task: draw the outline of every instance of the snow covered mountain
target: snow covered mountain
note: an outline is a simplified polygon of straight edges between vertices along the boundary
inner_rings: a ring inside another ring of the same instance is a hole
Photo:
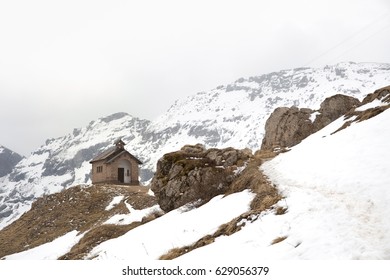
[[[0,145],[0,177],[2,177],[10,173],[15,166],[19,161],[23,159],[23,157],[17,153],[12,151],[9,149],[5,147]]]
[[[389,84],[390,78],[390,64],[357,63],[339,63],[339,64],[322,68],[301,68],[281,71],[254,77],[242,78],[226,86],[219,86],[211,91],[203,92],[197,94],[176,102],[167,112],[151,123],[147,131],[164,136],[158,139],[159,146],[163,146],[165,151],[174,150],[180,147],[183,142],[191,142],[196,141],[204,143],[208,146],[232,146],[236,148],[243,148],[248,147],[255,150],[259,148],[264,134],[264,123],[275,108],[284,106],[289,107],[293,105],[297,106],[318,109],[320,104],[325,98],[339,93],[353,96],[360,99],[366,94]]]
[[[157,160],[165,153],[176,150],[186,144],[202,143],[209,147],[227,147],[259,149],[264,132],[264,124],[270,113],[277,107],[294,105],[316,109],[324,98],[338,93],[348,94],[361,99],[364,95],[390,83],[390,64],[364,63],[342,63],[322,68],[301,68],[281,71],[254,77],[242,78],[228,85],[220,86],[210,91],[199,93],[174,103],[168,111],[152,122],[136,118],[124,113],[120,113],[93,121],[86,127],[78,129],[63,137],[47,140],[44,145],[18,164],[10,175],[5,176],[0,183],[0,229],[14,220],[30,207],[32,201],[44,194],[56,192],[76,184],[89,182],[90,166],[88,162],[96,153],[111,146],[115,138],[122,136],[128,150],[144,162],[141,172],[141,182],[148,182],[152,177]]]
[[[220,263],[250,263],[254,260],[294,259],[341,260],[360,259],[390,259],[390,210],[388,206],[390,199],[390,171],[388,141],[390,134],[390,86],[365,99],[364,104],[338,119],[319,131],[313,134],[289,150],[262,164],[260,168],[269,178],[283,197],[272,207],[257,213],[251,208],[255,195],[253,189],[248,189],[225,196],[219,195],[200,207],[183,206],[130,230],[120,237],[106,241],[94,247],[85,258],[90,259],[129,260],[143,262],[157,259],[169,252],[185,252],[176,259],[181,263],[215,260]],[[8,259],[49,259],[56,258],[69,251],[71,246],[79,241],[83,234],[77,236],[77,231],[71,231],[55,240],[32,249],[4,257]],[[146,212],[132,209],[130,213],[121,215],[122,219],[131,220]],[[116,201],[116,196],[109,205]],[[122,195],[117,201],[123,199]]]

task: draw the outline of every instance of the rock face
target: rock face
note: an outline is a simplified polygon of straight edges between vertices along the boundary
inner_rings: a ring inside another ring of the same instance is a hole
[[[2,177],[11,173],[16,164],[22,160],[23,158],[22,156],[0,145],[0,177]]]
[[[249,149],[237,150],[232,148],[220,149],[213,148],[206,150],[203,145],[198,144],[193,146],[189,145],[184,146],[181,150],[171,153],[166,154],[158,161],[156,173],[151,183],[151,188],[158,199],[160,207],[165,211],[170,211],[191,202],[205,203],[215,196],[227,192],[240,167],[243,167],[246,161],[252,157],[252,153]]]
[[[303,139],[310,135],[314,129],[314,126],[310,119],[311,114],[315,111],[308,109],[300,109],[294,106],[290,108],[284,107],[277,108],[270,116],[266,122],[265,129],[266,132],[262,142],[262,150],[269,150],[275,147],[288,147],[296,145]]]
[[[265,123],[265,135],[262,142],[261,150],[270,150],[276,147],[289,147],[294,146],[313,133],[321,129],[341,116],[345,114],[352,109],[360,105],[360,101],[358,99],[344,95],[338,94],[327,98],[320,104],[320,109],[316,111],[306,108],[300,109],[294,106],[289,108],[285,107],[276,108]]]

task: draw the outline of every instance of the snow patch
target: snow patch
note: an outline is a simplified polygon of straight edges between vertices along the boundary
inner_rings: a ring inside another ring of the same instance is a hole
[[[112,209],[121,202],[124,198],[124,196],[122,195],[120,196],[118,196],[114,197],[107,207],[106,206],[105,211],[110,211]]]
[[[107,220],[107,221],[103,223],[105,224],[128,225],[134,222],[141,222],[143,218],[155,212],[162,212],[162,211],[159,206],[160,205],[154,205],[154,206],[140,210],[136,210],[132,208],[132,211],[128,214],[119,214],[115,215]]]
[[[317,111],[315,112],[314,112],[311,114],[309,118],[312,123],[314,123],[315,120],[318,114],[319,115],[321,114]]]
[[[14,254],[6,256],[5,259],[8,260],[55,260],[67,253],[68,253],[73,246],[78,243],[80,239],[85,235],[83,234],[78,235],[79,231],[74,230],[56,239],[51,242],[44,244],[29,250]]]
[[[376,99],[371,102],[361,106],[355,109],[355,111],[363,111],[374,108],[378,107],[385,106],[389,105],[389,103],[383,102],[380,100]]]
[[[149,196],[155,196],[154,192],[150,189],[149,189],[147,193]]]

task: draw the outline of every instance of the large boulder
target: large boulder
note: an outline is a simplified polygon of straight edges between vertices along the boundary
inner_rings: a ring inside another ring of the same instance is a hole
[[[274,111],[267,120],[265,126],[265,134],[262,143],[261,150],[270,150],[276,147],[288,147],[296,145],[303,139],[310,135],[314,129],[314,125],[310,119],[311,115],[314,111],[310,109],[300,109],[294,106],[290,108],[281,107],[274,110]]]
[[[249,149],[237,150],[232,148],[220,149],[207,149],[202,145],[199,144],[195,145],[187,145],[178,151],[166,154],[158,161],[155,175],[151,183],[151,188],[157,198],[161,209],[167,212],[191,202],[202,204],[208,201],[213,197],[227,192],[236,175],[239,168],[244,166],[246,161],[252,157],[252,153]]]
[[[290,147],[299,143],[308,136],[321,129],[341,116],[345,114],[352,109],[360,105],[360,101],[358,99],[345,95],[337,94],[324,100],[320,105],[320,109],[316,111],[306,108],[302,108],[300,109],[294,106],[289,108],[285,107],[281,107],[274,110],[274,111],[267,120],[265,126],[265,134],[262,143],[261,150],[271,150],[277,147]]]

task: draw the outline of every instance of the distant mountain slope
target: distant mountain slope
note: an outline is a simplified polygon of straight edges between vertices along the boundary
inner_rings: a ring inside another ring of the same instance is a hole
[[[232,146],[236,148],[248,148],[256,149],[260,147],[264,131],[264,124],[271,112],[278,107],[289,106],[296,106],[317,109],[322,101],[327,97],[340,93],[353,96],[361,99],[364,95],[390,83],[390,64],[357,63],[342,63],[322,68],[301,68],[281,71],[254,77],[241,78],[229,85],[220,86],[213,90],[197,94],[176,102],[166,113],[162,115],[148,127],[147,132],[163,136],[156,139],[160,146],[178,148],[175,143],[184,140],[205,143],[209,146]]]
[[[0,145],[0,177],[2,177],[9,174],[19,161],[23,159],[23,157],[15,152],[12,151],[5,147]]]
[[[186,144],[202,143],[209,147],[227,147],[259,149],[263,137],[265,121],[273,110],[278,107],[294,105],[317,109],[324,98],[339,93],[349,94],[361,99],[364,95],[390,83],[390,64],[366,63],[342,63],[321,68],[301,68],[281,71],[248,78],[241,78],[231,84],[220,86],[210,91],[202,92],[175,102],[168,111],[152,122],[135,118],[124,113],[120,113],[91,122],[87,127],[76,129],[72,133],[60,138],[49,140],[29,157],[21,161],[11,174],[7,175],[0,184],[0,229],[9,223],[30,207],[32,201],[46,193],[53,193],[76,184],[89,182],[90,165],[88,161],[98,152],[111,146],[115,138],[122,136],[128,150],[144,162],[141,168],[141,182],[147,182],[152,178],[157,160],[164,154],[179,149]]]

